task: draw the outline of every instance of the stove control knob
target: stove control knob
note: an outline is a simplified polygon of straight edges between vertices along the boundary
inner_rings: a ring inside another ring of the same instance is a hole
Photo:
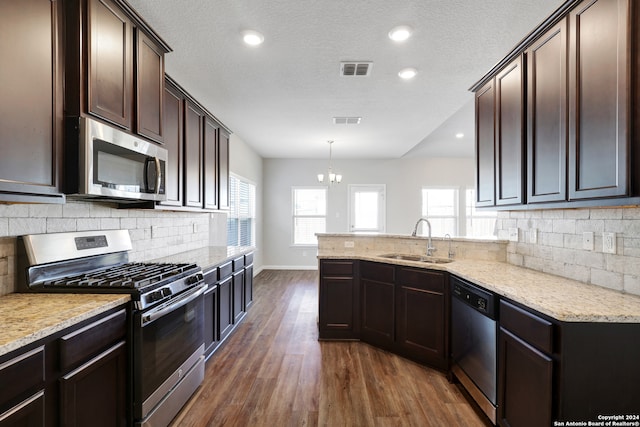
[[[171,289],[169,288],[163,288],[161,291],[161,293],[162,297],[166,297],[171,295],[172,293]]]

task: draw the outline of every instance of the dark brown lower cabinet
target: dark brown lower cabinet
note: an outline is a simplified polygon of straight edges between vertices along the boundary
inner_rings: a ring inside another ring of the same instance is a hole
[[[228,276],[227,278],[219,282],[218,287],[219,307],[218,305],[219,321],[219,340],[222,341],[229,335],[233,327],[233,297],[232,278]]]
[[[210,356],[219,342],[218,325],[218,293],[217,274],[218,270],[214,268],[214,270],[205,274],[205,283],[209,284],[204,296],[205,323],[204,328],[205,352],[205,356]]]
[[[359,287],[356,283],[357,262],[351,260],[320,260],[319,265],[320,272],[319,287],[319,339],[358,339],[360,331],[359,324]]]
[[[97,426],[127,426],[125,402],[126,404],[126,346],[124,340],[75,370],[61,378],[60,382],[61,398],[61,424],[68,427]]]
[[[0,427],[17,426],[128,426],[127,335],[127,310],[121,307],[93,317],[6,355],[0,357]]]
[[[235,324],[239,322],[245,315],[244,306],[244,284],[245,276],[244,267],[239,271],[234,273],[232,277],[233,291],[233,323]]]
[[[396,345],[398,353],[410,358],[444,370],[448,368],[448,308],[448,296],[445,273],[416,268],[398,267],[396,283]]]
[[[252,305],[253,301],[253,264],[249,264],[245,266],[244,287],[244,299],[245,311]],[[244,258],[247,259],[247,257]]]
[[[396,315],[395,269],[393,265],[361,261],[360,289],[361,295],[361,339],[371,344],[387,349],[392,349],[396,339],[395,329]]]
[[[499,369],[498,417],[500,426],[513,426],[532,427],[552,425],[553,359],[541,352],[503,328],[500,328],[498,343],[499,351],[498,363]]]

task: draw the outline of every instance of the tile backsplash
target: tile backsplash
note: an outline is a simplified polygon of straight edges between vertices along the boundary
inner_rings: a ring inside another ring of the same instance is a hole
[[[212,213],[130,209],[118,209],[116,204],[93,202],[68,201],[62,205],[26,204],[0,204],[0,296],[15,291],[15,260],[17,235],[93,230],[118,229],[126,229],[130,231],[133,247],[130,257],[130,261],[145,261],[208,246],[210,241],[209,224]]]
[[[518,228],[518,242],[509,242],[507,249],[507,261],[512,264],[569,278],[583,282],[634,294],[640,296],[640,208],[634,207],[624,208],[563,209],[499,212],[497,226],[499,239],[509,239],[509,228]],[[615,254],[605,253],[603,249],[603,232],[615,232]],[[584,233],[593,232],[593,250],[583,248]],[[536,238],[532,240],[530,230],[537,229]]]

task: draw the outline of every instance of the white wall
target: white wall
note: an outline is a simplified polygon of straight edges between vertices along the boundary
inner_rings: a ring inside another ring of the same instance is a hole
[[[421,196],[420,191],[423,186],[475,186],[474,160],[470,158],[412,158],[406,159],[372,160],[334,160],[332,164],[334,171],[343,175],[343,181],[338,185],[333,185],[329,191],[327,232],[348,232],[348,184],[385,184],[387,198],[386,209],[386,232],[392,234],[409,234],[421,212]],[[313,268],[317,267],[316,247],[292,247],[292,221],[291,188],[295,186],[319,186],[316,177],[318,173],[326,173],[328,165],[326,160],[288,159],[264,159],[264,196],[263,265],[272,268]]]

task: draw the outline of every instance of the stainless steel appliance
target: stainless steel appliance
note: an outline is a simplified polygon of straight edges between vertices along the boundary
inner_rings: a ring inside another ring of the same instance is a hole
[[[166,200],[165,187],[165,173],[167,168],[168,150],[88,117],[78,118],[68,118],[66,124],[66,149],[65,158],[69,160],[65,170],[65,191],[71,195],[86,198],[98,197],[123,201],[129,200],[138,201],[142,200],[159,201]]]
[[[104,231],[44,234],[23,236],[19,241],[18,268],[25,273],[18,281],[18,290],[22,292],[51,292],[126,293],[132,295],[129,315],[131,331],[130,370],[132,402],[130,410],[134,424],[140,426],[166,425],[171,421],[204,379],[204,294],[206,287],[201,269],[194,264],[128,263],[128,254],[132,247],[128,230],[106,230]]]
[[[497,307],[495,295],[468,282],[452,276],[451,281],[452,298],[451,325],[451,343],[452,371],[471,396],[494,424],[496,423],[497,389]]]

